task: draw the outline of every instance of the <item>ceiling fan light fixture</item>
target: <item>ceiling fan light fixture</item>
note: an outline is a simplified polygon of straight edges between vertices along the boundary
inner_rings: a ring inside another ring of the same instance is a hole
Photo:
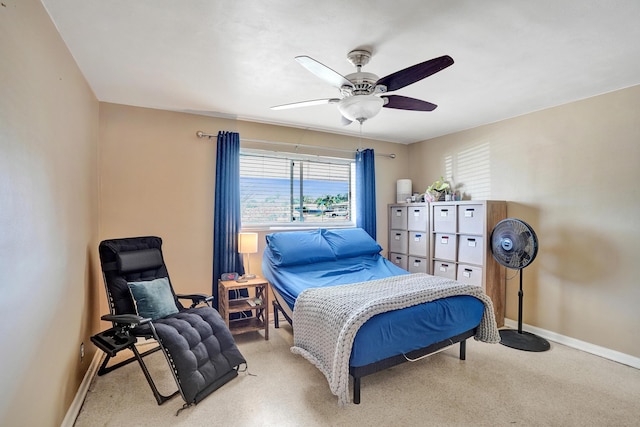
[[[310,72],[340,90],[340,98],[331,98],[293,103],[275,106],[270,108],[277,110],[323,104],[336,104],[342,116],[342,124],[347,125],[355,121],[361,123],[377,115],[383,107],[399,110],[422,111],[433,111],[438,105],[425,101],[400,95],[386,94],[417,82],[453,64],[453,59],[446,55],[419,63],[381,78],[372,73],[362,71],[362,67],[370,61],[372,51],[365,49],[357,49],[350,52],[347,57],[348,61],[355,66],[357,71],[348,75],[344,76],[323,64],[306,55],[296,57],[297,61]]]
[[[338,104],[338,108],[343,116],[352,121],[357,121],[361,123],[377,115],[384,105],[384,100],[378,96],[372,95],[356,95],[342,99]]]

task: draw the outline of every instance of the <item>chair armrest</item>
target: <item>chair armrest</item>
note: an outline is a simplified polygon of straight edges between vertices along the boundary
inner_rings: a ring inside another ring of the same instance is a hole
[[[147,323],[152,320],[149,318],[144,318],[140,316],[132,314],[126,314],[118,315],[108,314],[102,316],[100,320],[108,321],[119,324],[139,325]]]
[[[204,294],[176,294],[177,299],[190,299],[192,302],[190,308],[194,308],[197,305],[201,303],[206,303],[208,306],[211,301],[213,301],[213,296],[208,295]]]

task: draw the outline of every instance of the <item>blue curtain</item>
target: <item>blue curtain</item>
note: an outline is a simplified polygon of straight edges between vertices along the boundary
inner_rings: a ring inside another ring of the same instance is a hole
[[[219,132],[217,138],[214,220],[213,276],[212,291],[214,298],[214,307],[218,309],[218,280],[223,273],[234,272],[244,275],[244,267],[237,246],[237,236],[241,226],[240,197],[240,159],[239,155],[240,149],[240,141],[239,134],[234,132]]]
[[[374,149],[366,149],[364,150],[358,150],[356,154],[356,203],[357,209],[356,216],[357,226],[365,230],[374,239],[376,239],[376,200],[375,177],[375,170]]]

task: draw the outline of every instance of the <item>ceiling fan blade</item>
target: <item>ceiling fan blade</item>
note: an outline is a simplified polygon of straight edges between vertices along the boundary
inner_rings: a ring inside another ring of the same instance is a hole
[[[279,110],[295,108],[312,106],[330,104],[336,103],[341,100],[337,98],[330,98],[328,99],[321,99],[305,101],[286,104],[271,107],[272,110]]]
[[[377,85],[382,85],[386,86],[388,92],[397,90],[416,82],[440,71],[454,63],[453,59],[449,55],[445,55],[412,66],[389,75],[378,80]]]
[[[390,108],[407,110],[422,111],[432,111],[438,106],[434,104],[426,101],[417,99],[404,96],[396,95],[387,95],[381,97],[386,100],[383,107]]]
[[[353,84],[343,76],[332,69],[308,56],[298,56],[294,58],[308,70],[323,80],[339,89],[343,86],[353,87]]]

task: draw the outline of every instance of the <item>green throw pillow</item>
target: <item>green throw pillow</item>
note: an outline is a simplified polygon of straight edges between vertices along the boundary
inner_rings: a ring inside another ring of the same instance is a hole
[[[155,320],[172,314],[179,313],[167,278],[154,279],[156,280],[137,282],[129,282],[128,286],[135,302],[137,312],[139,316]]]

